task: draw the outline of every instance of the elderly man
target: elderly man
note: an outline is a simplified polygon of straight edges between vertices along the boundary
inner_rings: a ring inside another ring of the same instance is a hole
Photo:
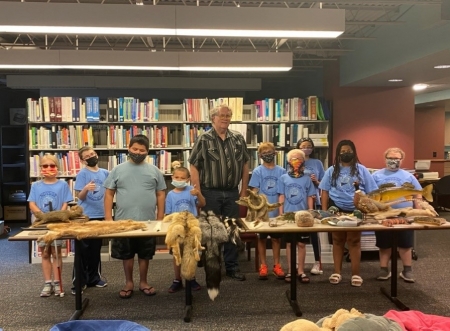
[[[206,204],[203,210],[207,211],[212,210],[215,214],[235,218],[239,217],[239,208],[236,202],[240,196],[246,195],[249,178],[249,154],[244,137],[239,133],[228,129],[232,115],[232,110],[226,105],[221,105],[209,111],[212,124],[212,128],[198,137],[193,147],[190,159],[191,184],[199,187],[206,200]],[[240,281],[245,280],[245,275],[239,272],[237,247],[228,241],[224,246],[224,259],[227,276]],[[241,188],[240,193],[238,187],[241,181]]]

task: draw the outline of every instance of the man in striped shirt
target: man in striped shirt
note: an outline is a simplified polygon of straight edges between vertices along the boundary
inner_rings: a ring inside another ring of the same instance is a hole
[[[244,137],[239,133],[228,129],[231,121],[232,110],[224,104],[210,110],[210,118],[212,122],[212,128],[198,137],[194,145],[189,159],[191,176],[191,185],[201,188],[202,193],[206,200],[206,204],[203,210],[207,211],[212,210],[215,214],[235,218],[239,217],[239,207],[236,203],[240,196],[247,195],[249,176],[249,161],[250,157]],[[224,246],[224,259],[227,276],[240,281],[245,280],[245,275],[239,272],[237,247],[228,241]],[[239,193],[239,183],[242,187]]]

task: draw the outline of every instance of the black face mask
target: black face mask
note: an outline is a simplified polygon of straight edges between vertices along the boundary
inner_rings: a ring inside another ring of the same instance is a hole
[[[85,160],[85,161],[87,164],[87,166],[91,167],[95,167],[98,163],[98,157],[96,156],[90,158]]]
[[[141,154],[129,152],[129,154],[128,152],[130,158],[134,163],[138,164],[142,162],[146,159],[147,155],[148,154]]]
[[[351,162],[354,158],[354,153],[342,153],[341,155],[340,153],[340,158],[342,162],[347,163]]]

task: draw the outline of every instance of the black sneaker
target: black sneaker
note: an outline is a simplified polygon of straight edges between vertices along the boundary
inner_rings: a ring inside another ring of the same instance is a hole
[[[173,282],[169,288],[168,292],[170,293],[174,293],[180,291],[182,288],[183,290],[183,284],[181,280],[174,279]]]
[[[237,271],[227,271],[226,274],[229,277],[236,280],[241,281],[245,281],[246,279],[245,275]]]

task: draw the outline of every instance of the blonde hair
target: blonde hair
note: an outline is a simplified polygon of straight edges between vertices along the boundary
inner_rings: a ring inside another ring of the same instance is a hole
[[[232,116],[233,112],[233,110],[226,104],[222,104],[213,108],[209,111],[210,118],[211,122],[215,116],[217,116],[221,109],[226,109],[230,111]]]
[[[290,150],[287,154],[286,158],[287,162],[289,162],[292,156],[292,154],[300,154],[304,161],[305,159],[305,155],[303,151],[299,149],[294,149]]]
[[[273,150],[275,153],[275,147],[273,143],[269,142],[261,142],[256,153],[260,154],[264,151],[269,150]]]
[[[56,166],[56,167],[59,171],[59,162],[58,158],[54,155],[50,154],[44,154],[44,155],[40,157],[40,166],[42,165],[43,161],[47,159],[48,160],[52,161]]]
[[[397,153],[401,154],[401,158],[404,159],[405,157],[405,152],[401,149],[397,147],[393,147],[389,148],[385,151],[384,156],[386,158],[388,154],[392,152],[393,153]]]

